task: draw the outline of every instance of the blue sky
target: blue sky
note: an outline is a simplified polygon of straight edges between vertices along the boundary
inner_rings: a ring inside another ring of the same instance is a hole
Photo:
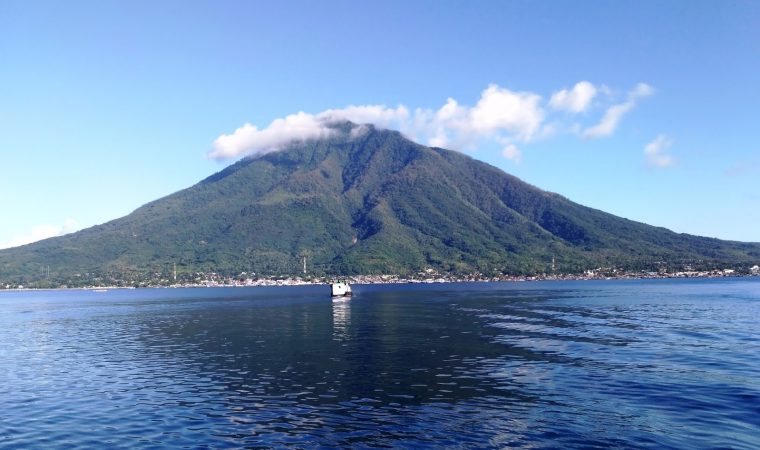
[[[735,240],[760,241],[760,113],[760,2],[738,1],[535,2],[351,1],[268,2],[130,1],[0,1],[0,194],[3,206],[0,247],[99,224],[124,215],[147,202],[189,186],[228,165],[245,152],[260,151],[272,136],[284,136],[272,122],[300,112],[311,122],[327,109],[354,117],[389,117],[384,126],[398,128],[420,142],[444,144],[494,165],[537,186],[610,213],[681,232]],[[228,159],[210,157],[224,135],[238,146]],[[348,115],[349,106],[374,108],[367,116]],[[446,104],[456,106],[456,117],[438,120]]]

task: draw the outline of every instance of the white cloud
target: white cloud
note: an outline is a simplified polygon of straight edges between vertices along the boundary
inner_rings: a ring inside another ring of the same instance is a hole
[[[628,93],[627,101],[610,106],[606,111],[600,122],[593,126],[586,129],[583,133],[584,138],[597,138],[609,136],[614,133],[624,115],[630,111],[636,106],[639,99],[649,96],[654,92],[652,87],[644,83],[639,83],[635,88]]]
[[[436,111],[420,109],[416,110],[412,121],[403,131],[419,137],[430,145],[438,147],[448,147],[460,150],[473,148],[482,139],[499,142],[507,137],[514,140],[525,142],[532,140],[539,134],[545,114],[541,106],[541,96],[528,92],[517,92],[491,85],[483,91],[476,105],[471,107],[460,105],[454,98],[448,98],[446,103]]]
[[[287,116],[283,119],[276,119],[267,128],[259,129],[255,126],[248,123],[237,129],[230,135],[221,135],[214,142],[209,156],[216,159],[230,159],[246,154],[256,154],[279,150],[283,146],[295,140],[304,140],[325,137],[333,132],[311,114],[301,112]]]
[[[25,234],[15,236],[5,243],[0,244],[0,249],[4,249],[21,246],[48,238],[61,236],[75,231],[79,229],[78,223],[73,219],[67,219],[63,225],[58,226],[45,224],[34,227],[31,231]]]
[[[340,120],[348,120],[361,124],[370,123],[383,127],[393,127],[406,122],[409,116],[408,110],[403,106],[393,109],[380,105],[367,105],[365,106],[352,106],[342,109],[331,109],[316,115],[300,112],[273,121],[268,127],[261,129],[248,123],[237,129],[231,134],[220,135],[214,142],[208,156],[215,159],[231,159],[245,155],[257,155],[279,150],[293,142],[328,137],[336,131],[328,125]]]
[[[381,105],[368,105],[356,106],[352,105],[345,108],[339,109],[330,109],[318,114],[316,117],[319,121],[328,123],[343,120],[347,120],[359,124],[371,123],[384,128],[390,128],[407,122],[410,115],[409,111],[405,106],[401,105],[394,109]]]
[[[629,98],[634,99],[643,98],[651,95],[654,93],[654,89],[649,85],[645,83],[638,83],[634,89],[629,93]]]
[[[624,103],[613,105],[607,110],[599,123],[594,126],[587,129],[583,132],[583,136],[587,138],[596,138],[608,136],[613,134],[623,116],[632,109],[636,105],[632,102],[624,102]]]
[[[215,159],[230,159],[246,155],[256,155],[278,150],[292,142],[326,137],[334,133],[330,124],[344,119],[359,124],[371,123],[382,128],[397,129],[433,146],[452,146],[457,149],[470,148],[480,139],[496,139],[508,136],[520,141],[529,141],[540,129],[545,116],[540,104],[542,96],[528,92],[515,92],[492,84],[481,93],[481,97],[474,107],[461,106],[454,98],[449,98],[445,104],[436,111],[419,108],[411,112],[404,104],[392,109],[382,105],[353,105],[339,109],[330,109],[317,114],[301,112],[273,121],[267,128],[260,129],[251,124],[245,124],[230,134],[220,135],[214,142],[208,156]]]
[[[502,156],[506,158],[514,161],[517,163],[522,163],[522,153],[518,147],[513,144],[508,144],[503,148],[502,152]]]
[[[446,103],[441,108],[434,112],[427,110],[418,109],[415,114],[416,120],[413,128],[419,132],[427,132],[428,137],[427,141],[429,145],[436,147],[446,147],[452,144],[449,135],[449,128],[463,128],[465,123],[467,122],[468,108],[460,105],[455,99],[449,97]]]
[[[549,105],[556,110],[565,110],[575,113],[579,113],[586,110],[597,93],[597,88],[591,83],[587,81],[580,81],[571,90],[563,89],[554,93],[550,100]]]
[[[539,128],[544,118],[544,112],[540,106],[541,96],[528,92],[515,92],[501,88],[495,85],[491,85],[483,92],[479,101],[469,112],[469,119],[465,124],[466,131],[486,133],[492,133],[504,130],[516,135],[518,139],[529,140]]]
[[[382,128],[396,129],[417,141],[433,146],[462,150],[474,149],[482,144],[496,144],[502,148],[502,154],[517,162],[523,154],[515,145],[553,137],[560,133],[572,133],[591,138],[611,135],[618,126],[623,116],[635,107],[637,100],[654,92],[649,85],[641,83],[629,92],[627,101],[610,106],[596,125],[588,127],[579,123],[567,124],[565,115],[551,116],[551,111],[566,110],[575,113],[587,111],[593,99],[601,92],[609,97],[612,91],[604,85],[596,86],[586,81],[580,81],[570,89],[557,90],[548,102],[535,92],[515,91],[493,84],[484,89],[474,106],[463,105],[451,97],[438,109],[421,108],[411,109],[403,105],[392,108],[382,105],[353,105],[338,109],[329,109],[316,114],[301,112],[274,121],[263,129],[247,123],[230,134],[220,135],[214,142],[208,156],[219,160],[230,159],[248,155],[257,155],[279,150],[292,142],[328,137],[337,131],[330,125],[337,121],[347,120],[361,125],[370,123]],[[357,137],[365,131],[353,129],[350,137]]]
[[[665,151],[672,146],[673,141],[664,135],[659,135],[652,141],[645,146],[644,151],[646,159],[648,165],[661,168],[673,166],[676,161],[672,156],[666,154]]]
[[[365,124],[361,124],[361,125],[355,127],[351,130],[350,135],[351,139],[356,139],[364,135],[370,130],[369,126]]]

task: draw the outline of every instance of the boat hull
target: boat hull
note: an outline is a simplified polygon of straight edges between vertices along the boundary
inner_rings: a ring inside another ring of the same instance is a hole
[[[348,297],[352,295],[351,287],[347,284],[349,283],[341,282],[331,284],[331,295],[333,298],[340,297]]]
[[[346,293],[342,294],[332,294],[332,298],[338,298],[351,297],[352,295],[351,291]]]

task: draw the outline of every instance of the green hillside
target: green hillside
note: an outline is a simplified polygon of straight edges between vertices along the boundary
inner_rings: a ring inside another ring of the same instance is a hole
[[[69,235],[0,252],[0,283],[12,281],[29,283],[48,275],[62,283],[111,273],[127,279],[170,272],[175,264],[181,275],[196,272],[279,274],[299,273],[305,255],[311,274],[412,273],[428,267],[451,273],[492,272],[523,274],[548,272],[553,257],[558,271],[572,273],[607,264],[630,269],[651,268],[663,263],[699,266],[748,265],[760,262],[760,244],[733,242],[686,235],[624,219],[574,203],[561,196],[540,190],[496,168],[457,152],[421,146],[406,139],[398,132],[369,128],[355,137],[356,126],[348,123],[336,125],[338,132],[333,138],[294,144],[284,150],[244,159],[191,187],[145,205],[125,217]]]

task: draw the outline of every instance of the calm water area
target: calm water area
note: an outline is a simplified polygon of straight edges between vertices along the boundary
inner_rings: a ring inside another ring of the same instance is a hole
[[[645,280],[355,286],[353,299],[332,301],[328,286],[133,290],[0,292],[0,448],[600,448],[760,448],[760,278],[698,280]]]

